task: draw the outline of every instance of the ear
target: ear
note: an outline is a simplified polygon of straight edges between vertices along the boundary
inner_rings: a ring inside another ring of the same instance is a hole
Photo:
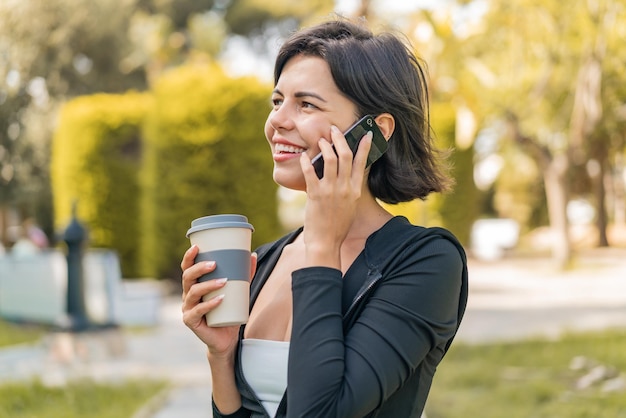
[[[388,141],[393,133],[395,129],[395,120],[393,116],[389,113],[382,113],[375,118],[375,121],[384,137]]]

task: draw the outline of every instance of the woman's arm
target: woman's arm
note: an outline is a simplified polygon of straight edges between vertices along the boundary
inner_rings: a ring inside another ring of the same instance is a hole
[[[234,355],[222,357],[218,355],[214,355],[208,352],[207,356],[210,366],[212,381],[212,397],[213,401],[214,417],[230,417],[234,418],[245,417],[249,417],[249,413],[243,410],[242,405],[241,396],[235,383]]]
[[[443,347],[456,331],[463,262],[456,247],[446,239],[436,238],[428,245],[428,251],[408,251],[403,261],[381,282],[352,328],[343,336],[341,304],[342,279],[340,270],[318,267],[306,268],[293,273],[294,313],[289,365],[288,396],[288,415],[312,417],[360,417],[375,409],[407,381],[429,353],[437,347]]]
[[[209,327],[204,319],[205,315],[221,303],[222,299],[218,296],[203,303],[202,297],[210,292],[218,290],[226,284],[226,280],[216,279],[203,282],[197,282],[199,277],[215,269],[215,262],[194,262],[198,250],[198,246],[192,246],[185,254],[181,263],[183,295],[183,321],[198,337],[201,341],[207,345],[207,356],[211,370],[214,411],[220,416],[241,412],[242,400],[235,382],[234,362],[238,340],[239,326],[219,327]],[[256,254],[252,254],[251,264],[251,276],[256,268]],[[231,415],[238,418],[243,415]]]

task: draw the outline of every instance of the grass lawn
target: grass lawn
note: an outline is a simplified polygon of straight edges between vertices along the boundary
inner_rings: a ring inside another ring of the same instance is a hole
[[[46,331],[45,327],[33,325],[20,325],[7,322],[0,320],[0,347],[2,347],[24,343],[33,343],[39,340],[43,336]]]
[[[427,418],[459,418],[464,417],[505,418],[609,418],[626,417],[626,329],[596,333],[570,334],[556,341],[537,339],[520,342],[479,345],[454,344],[438,369],[426,408]],[[613,391],[601,390],[609,378],[584,388],[578,387],[584,382],[583,375],[589,377],[592,369],[603,365],[616,380],[611,381],[622,388]]]
[[[88,381],[80,381],[61,388],[49,388],[37,382],[0,384],[0,418],[130,418],[152,397],[165,387],[166,383],[150,381],[130,381],[115,385],[98,384]]]
[[[132,417],[134,413],[156,394],[167,386],[166,382],[147,381],[128,381],[117,384],[100,384],[90,381],[80,381],[72,383],[64,387],[47,387],[39,382],[0,383],[0,418],[123,418]],[[19,325],[0,320],[0,348],[23,343],[35,343],[41,339],[48,330],[44,327],[29,325]]]

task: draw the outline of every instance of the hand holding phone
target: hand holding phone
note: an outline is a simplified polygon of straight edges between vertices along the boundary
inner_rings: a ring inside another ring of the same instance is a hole
[[[370,130],[373,135],[371,148],[368,155],[366,168],[369,166],[384,154],[388,147],[387,141],[378,127],[372,115],[366,115],[349,128],[344,134],[347,142],[354,155],[358,149],[358,145],[365,134]],[[324,162],[321,151],[311,161],[317,175],[320,180],[323,176],[324,166]]]

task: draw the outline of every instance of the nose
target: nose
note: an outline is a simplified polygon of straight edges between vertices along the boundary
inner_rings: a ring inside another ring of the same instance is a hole
[[[292,115],[287,106],[286,107],[284,102],[280,107],[273,109],[268,116],[268,120],[271,126],[276,130],[289,130],[294,128],[295,124]]]

